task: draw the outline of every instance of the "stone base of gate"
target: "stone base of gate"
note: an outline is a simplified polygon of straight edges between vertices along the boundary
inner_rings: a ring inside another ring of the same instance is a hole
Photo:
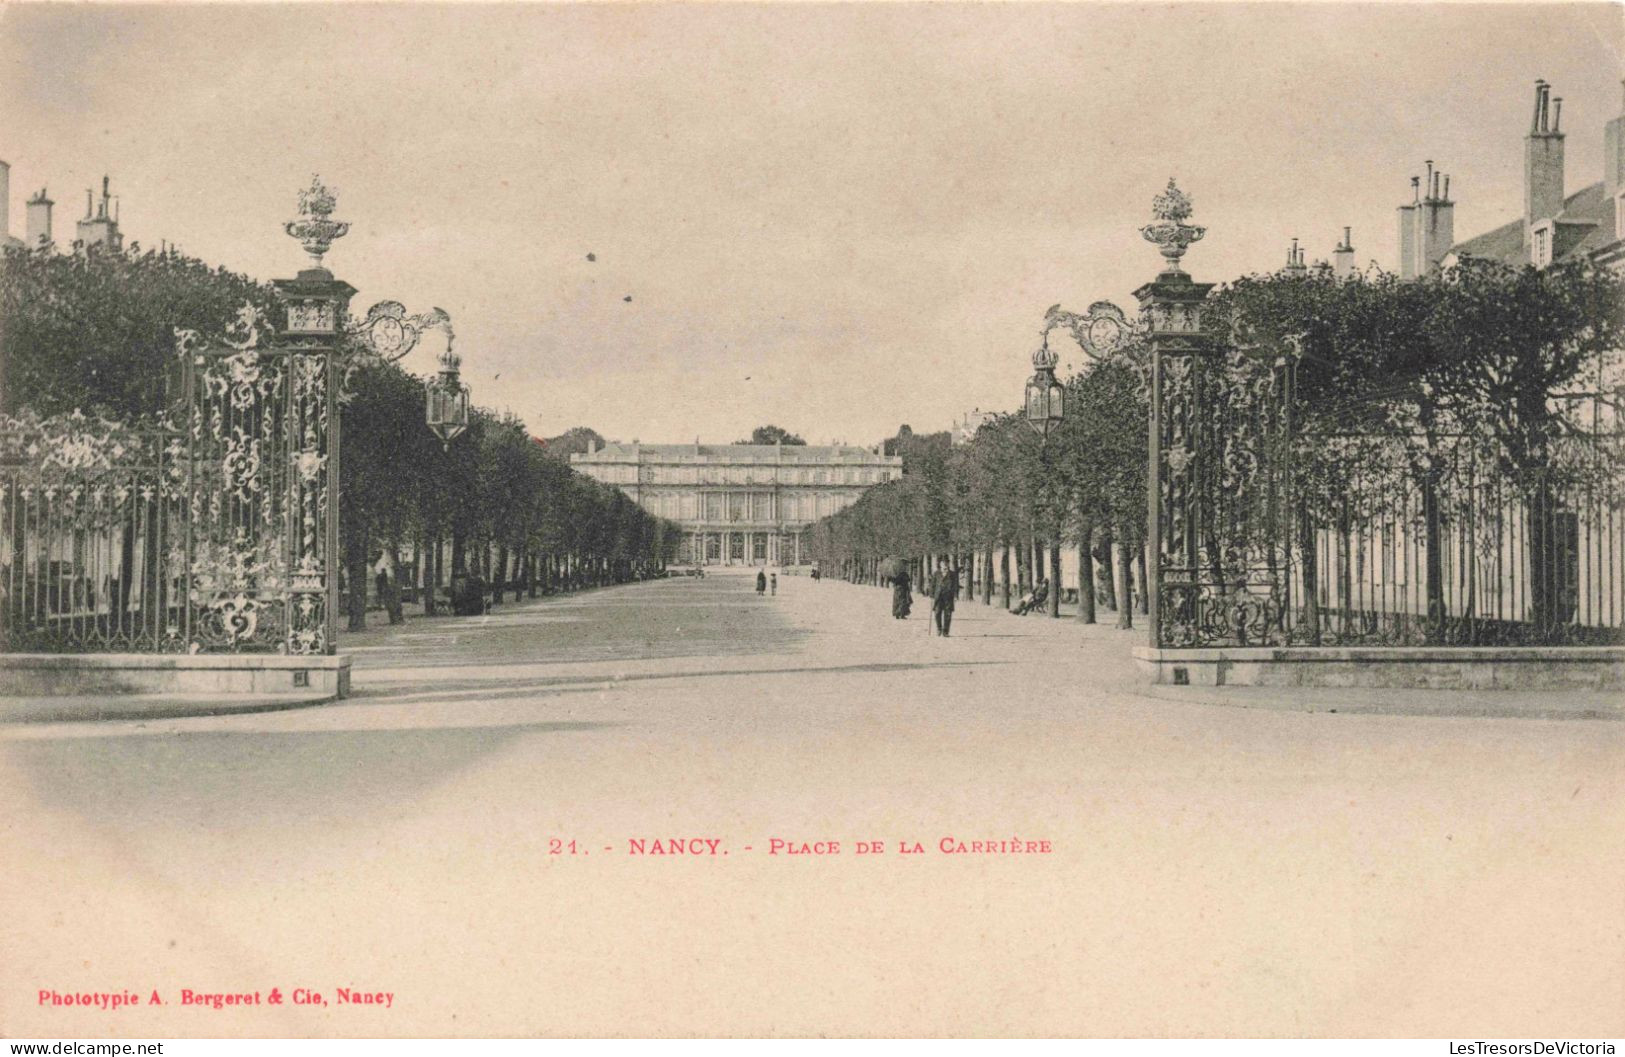
[[[190,697],[218,695],[222,705],[229,706],[235,695],[286,695],[308,704],[312,697],[333,700],[349,696],[351,663],[350,655],[302,656],[247,654],[0,654],[0,694],[15,696],[71,696],[172,694]]]
[[[1299,687],[1506,690],[1588,689],[1593,690],[1625,689],[1625,647],[1220,647],[1181,649],[1136,647],[1133,658],[1153,684],[1207,686],[1295,686]]]

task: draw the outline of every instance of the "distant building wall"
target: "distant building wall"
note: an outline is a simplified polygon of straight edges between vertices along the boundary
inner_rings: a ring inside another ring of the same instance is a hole
[[[684,535],[678,560],[695,564],[776,566],[804,564],[806,549],[802,534],[811,523],[848,507],[871,487],[902,476],[902,459],[853,446],[747,445],[608,444],[592,452],[572,454],[571,467],[600,482],[618,487],[652,514],[680,524]]]

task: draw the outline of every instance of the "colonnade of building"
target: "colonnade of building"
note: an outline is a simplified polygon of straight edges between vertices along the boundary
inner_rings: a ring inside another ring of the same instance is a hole
[[[678,557],[682,564],[770,566],[774,567],[797,566],[805,563],[806,543],[799,532],[729,528],[686,532]]]

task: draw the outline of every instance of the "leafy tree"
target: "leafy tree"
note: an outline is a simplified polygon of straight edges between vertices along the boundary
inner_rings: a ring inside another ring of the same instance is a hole
[[[280,318],[273,288],[173,251],[141,251],[134,242],[127,250],[59,254],[47,249],[9,249],[0,265],[0,410],[12,414],[24,406],[45,415],[82,411],[126,420],[157,412],[175,392],[173,329],[179,327],[211,334],[222,330],[246,300],[266,310],[272,319]]]
[[[567,463],[571,454],[586,453],[601,447],[605,442],[603,437],[595,431],[587,427],[579,426],[570,429],[561,435],[543,440],[541,444],[542,449],[551,457]]]
[[[373,363],[361,366],[351,377],[351,399],[340,408],[341,441],[339,510],[340,542],[348,585],[348,622],[352,631],[364,626],[366,594],[372,560],[381,550],[394,553],[410,528],[422,524],[422,491],[415,478],[442,460],[439,443],[423,424],[423,384],[397,367]]]
[[[779,444],[788,445],[806,445],[806,441],[801,437],[775,425],[764,425],[754,429],[748,439],[734,442],[738,444],[767,445]]]

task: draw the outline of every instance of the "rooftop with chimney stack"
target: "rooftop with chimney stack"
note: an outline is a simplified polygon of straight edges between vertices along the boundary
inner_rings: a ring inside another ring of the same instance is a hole
[[[1287,252],[1287,262],[1282,270],[1286,275],[1300,276],[1308,274],[1308,267],[1305,256],[1305,251],[1300,247],[1298,238],[1294,237]]]
[[[76,247],[88,250],[94,246],[116,252],[122,250],[123,243],[118,221],[118,200],[110,194],[110,178],[104,175],[99,202],[93,198],[93,190],[87,189],[86,194],[87,209],[85,217],[78,221]]]
[[[1625,209],[1620,205],[1625,183],[1625,108],[1604,126],[1604,164],[1601,180],[1566,195],[1563,148],[1565,135],[1561,128],[1562,99],[1551,95],[1551,85],[1537,80],[1531,127],[1524,141],[1524,214],[1487,232],[1451,246],[1448,256],[1457,259],[1471,256],[1515,265],[1532,264],[1539,267],[1588,255],[1613,265],[1625,262]]]
[[[1454,242],[1453,221],[1454,202],[1450,197],[1450,177],[1441,171],[1435,171],[1432,159],[1425,161],[1425,176],[1411,176],[1412,201],[1398,207],[1400,271],[1401,278],[1411,279],[1428,274],[1440,267]]]

